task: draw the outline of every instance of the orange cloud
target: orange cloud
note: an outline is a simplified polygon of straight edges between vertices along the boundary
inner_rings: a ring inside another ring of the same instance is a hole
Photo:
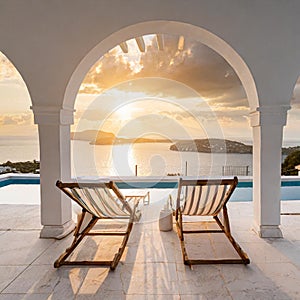
[[[240,81],[236,74],[229,64],[219,55],[211,49],[201,43],[185,38],[185,45],[183,50],[178,50],[178,36],[164,35],[164,51],[158,50],[154,37],[148,44],[145,52],[138,55],[139,60],[135,60],[135,64],[138,64],[138,69],[132,65],[132,61],[128,60],[127,55],[114,49],[101,58],[91,69],[88,73],[83,83],[83,87],[80,92],[87,93],[97,93],[110,88],[122,82],[139,78],[152,77],[158,77],[170,79],[183,83],[193,89],[203,97],[223,101],[230,100],[232,97],[241,99],[245,99],[245,94]],[[161,95],[161,90],[160,86],[150,86],[142,83],[138,86],[130,87],[132,91],[141,91],[152,94]],[[175,94],[174,90],[169,90],[171,96],[181,97],[181,94]],[[164,93],[168,92],[167,88],[163,88]]]
[[[11,80],[12,79],[17,79],[21,78],[20,74],[19,73],[12,63],[10,61],[4,54],[0,52],[0,81],[6,80],[7,79]]]
[[[8,114],[0,115],[0,122],[1,126],[10,125],[33,125],[33,114],[30,112],[26,113],[18,114]]]

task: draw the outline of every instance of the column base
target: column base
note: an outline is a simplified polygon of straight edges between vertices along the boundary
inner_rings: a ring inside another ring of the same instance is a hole
[[[40,238],[48,238],[61,239],[65,237],[73,231],[75,227],[75,222],[74,224],[73,220],[71,220],[62,225],[44,225],[40,233]]]
[[[283,235],[281,230],[278,225],[258,225],[254,224],[252,228],[261,238],[283,238]]]

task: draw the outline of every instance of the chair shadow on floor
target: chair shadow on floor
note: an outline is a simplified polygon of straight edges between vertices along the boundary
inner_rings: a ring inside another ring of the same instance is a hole
[[[252,262],[249,266],[239,265],[194,265],[190,267],[183,264],[180,245],[175,226],[172,231],[164,232],[159,231],[157,222],[150,223],[137,223],[134,227],[126,248],[117,268],[113,271],[106,267],[100,266],[95,267],[87,266],[64,266],[56,270],[50,265],[44,275],[40,276],[28,290],[28,294],[44,294],[47,300],[50,295],[52,300],[65,299],[111,299],[125,299],[128,294],[140,299],[145,299],[151,295],[157,295],[151,297],[171,297],[192,296],[205,299],[228,298],[238,299],[243,296],[255,299],[293,299],[293,295],[287,293],[284,284],[285,280],[291,280],[286,272],[279,265],[267,264],[272,268],[278,268],[278,274],[283,274],[275,281],[263,268],[265,264],[257,263],[258,252],[254,256],[255,248],[249,248],[249,254],[253,257]],[[75,259],[110,259],[111,253],[102,250],[119,244],[118,237],[87,237],[83,244],[73,253]],[[186,247],[191,257],[199,251],[206,255],[198,241],[187,241]],[[206,245],[212,241],[201,236]],[[56,247],[62,247],[62,241],[55,242]],[[68,237],[64,244],[68,244],[71,237]],[[193,248],[192,243],[199,245]],[[61,252],[58,248],[55,252]],[[222,251],[218,244],[218,249]],[[45,265],[41,267],[45,270]]]

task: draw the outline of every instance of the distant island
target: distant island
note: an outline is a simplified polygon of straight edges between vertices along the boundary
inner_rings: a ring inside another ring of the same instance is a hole
[[[174,151],[189,152],[216,153],[227,153],[252,154],[252,145],[248,145],[241,142],[224,139],[213,138],[209,139],[179,140],[181,139],[175,140],[155,138],[129,138],[117,137],[112,133],[103,131],[91,130],[87,130],[79,132],[71,132],[71,140],[77,140],[88,141],[92,145],[116,145],[121,144],[144,143],[174,143],[170,146],[170,150]],[[293,147],[282,147],[282,155],[287,155],[295,151],[300,150],[300,146]]]
[[[174,144],[170,145],[170,150],[176,151],[187,152],[195,152],[212,153],[210,152],[217,153],[231,153],[252,154],[252,145],[247,145],[243,143],[235,141],[212,138],[213,139],[201,139],[189,140],[179,141]]]
[[[229,153],[248,154],[252,154],[252,145],[247,145],[241,142],[234,141],[223,139],[211,138],[213,139],[204,139],[186,140],[178,141],[170,146],[170,150],[174,151],[189,152],[215,153]],[[300,150],[300,146],[282,148],[282,155],[287,155],[295,151]]]
[[[72,132],[71,135],[71,139],[76,140],[81,140],[88,141],[93,145],[110,145],[121,144],[142,143],[171,143],[172,141],[168,139],[141,138],[123,138],[117,137],[112,133],[103,131],[91,130],[85,130],[87,131],[76,132]]]

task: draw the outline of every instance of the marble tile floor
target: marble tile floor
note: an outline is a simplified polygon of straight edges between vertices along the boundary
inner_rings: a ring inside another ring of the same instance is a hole
[[[283,239],[261,239],[250,229],[253,217],[251,202],[229,203],[229,211],[233,235],[252,260],[250,265],[201,265],[190,268],[182,263],[180,245],[174,226],[173,231],[165,232],[159,231],[156,209],[145,207],[144,216],[134,227],[124,254],[117,268],[114,272],[105,267],[62,267],[58,269],[53,268],[53,262],[70,243],[72,234],[62,240],[39,239],[40,223],[38,205],[20,205],[0,204],[0,300],[43,299],[145,299],[257,299],[300,299],[300,216],[282,216]],[[194,235],[187,237],[187,251],[192,258],[196,255],[208,258],[217,257],[236,257],[236,254],[227,240],[221,234],[213,235],[205,234],[200,237]],[[118,237],[93,238],[89,236],[73,256],[85,258],[109,258],[119,245]],[[282,212],[300,212],[300,201],[282,202]],[[203,223],[203,226],[210,226],[210,223]],[[119,224],[119,229],[124,225]]]

